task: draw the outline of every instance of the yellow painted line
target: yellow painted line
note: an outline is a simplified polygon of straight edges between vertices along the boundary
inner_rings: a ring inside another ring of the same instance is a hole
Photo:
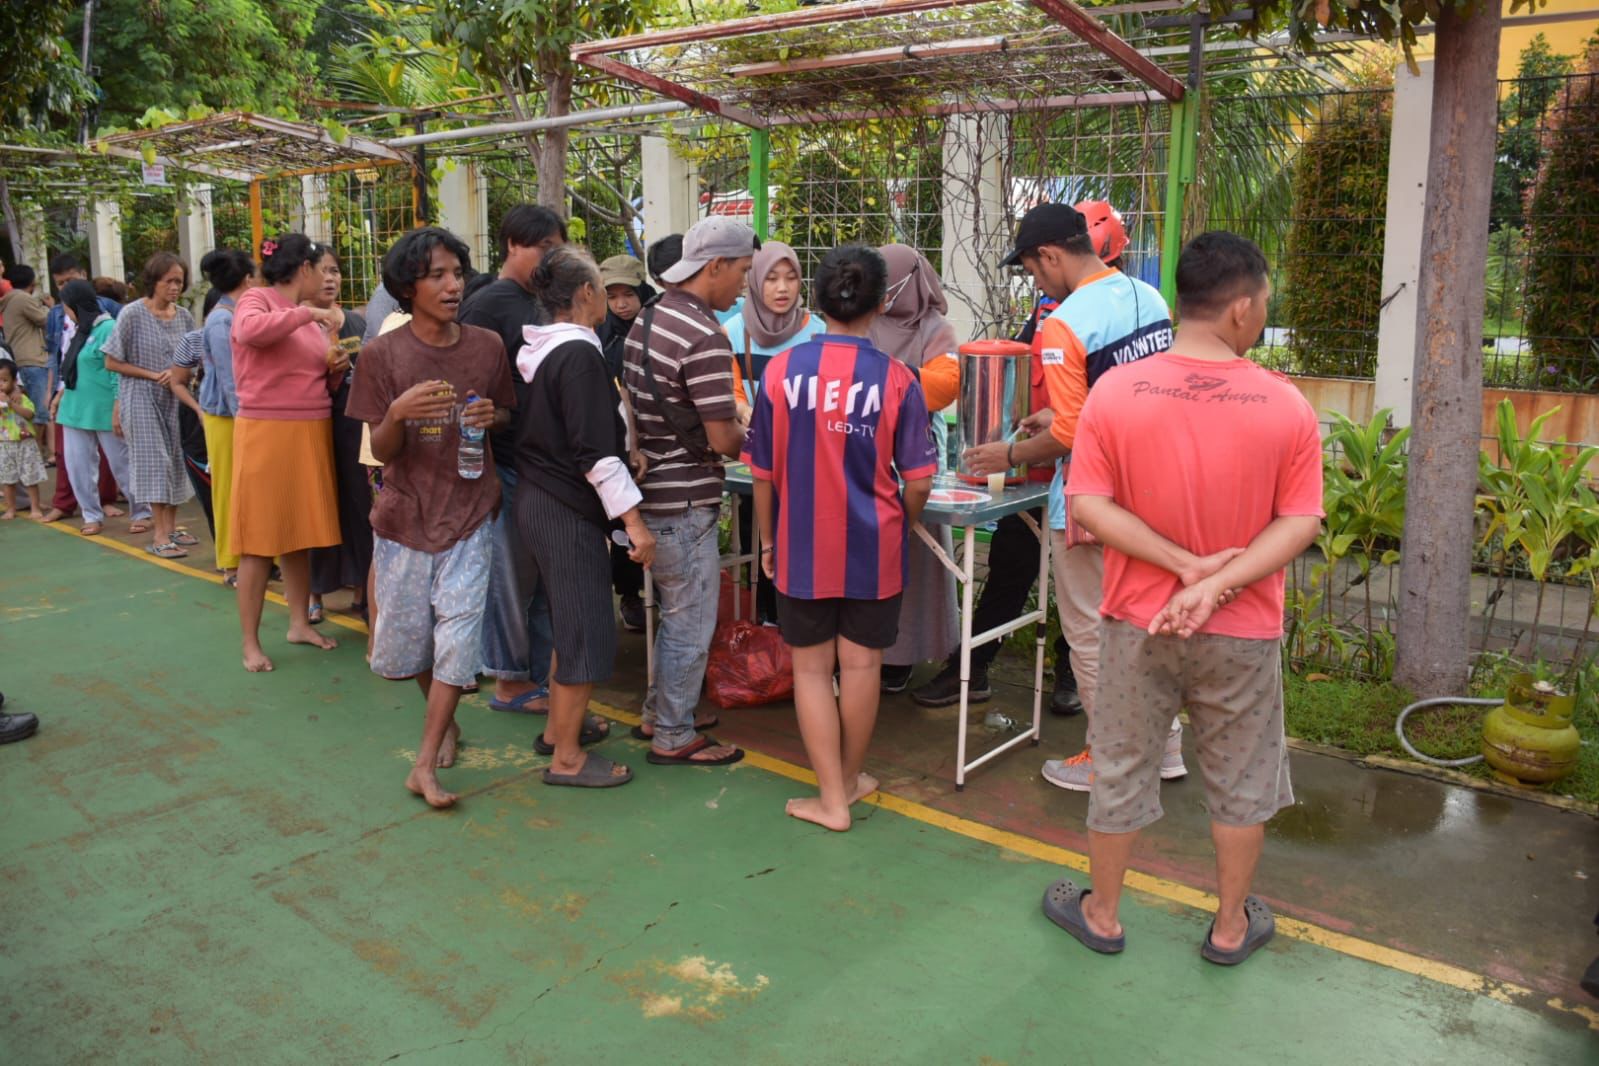
[[[1283,935],[1383,967],[1507,1003],[1532,1004],[1540,995],[1531,989],[1303,921],[1277,915],[1277,930]],[[1084,872],[1089,868],[1088,855],[946,812],[881,790],[863,801],[934,827],[1048,863]],[[1126,887],[1143,895],[1208,913],[1214,912],[1219,902],[1214,894],[1164,878],[1129,869]],[[814,787],[814,773],[803,767],[763,753],[746,750],[744,763]],[[1567,1004],[1557,998],[1546,1000],[1547,1007],[1583,1017],[1592,1029],[1599,1031],[1599,1011]],[[599,712],[632,726],[642,721],[638,715],[593,700],[590,705]]]
[[[1541,997],[1530,988],[1295,919],[1278,915],[1277,928],[1283,935],[1396,971],[1506,1003],[1530,1005]],[[946,812],[881,790],[863,801],[925,824],[1044,862],[1086,872],[1089,866],[1088,855]],[[1164,878],[1129,869],[1125,887],[1145,896],[1208,913],[1215,911],[1219,901],[1214,894]],[[798,782],[815,785],[815,776],[809,769],[747,748],[744,763]],[[220,583],[221,577],[197,571],[113,540],[103,540],[105,545],[132,557],[184,575]],[[1599,1032],[1599,1011],[1554,997],[1543,1001],[1549,1009],[1582,1017],[1590,1029]],[[638,714],[592,700],[591,708],[631,727],[643,721]],[[334,618],[335,622],[352,629],[366,630],[359,621]],[[284,604],[282,597],[268,593],[273,602]],[[57,532],[77,535],[65,527]]]
[[[63,520],[53,523],[33,523],[57,533],[74,537],[81,542],[90,542],[175,573],[219,585],[224,584],[222,575],[184,565],[178,561],[154,555],[143,549],[102,535],[94,537],[84,537]],[[347,618],[331,612],[325,612],[324,618],[333,624],[362,633],[367,633],[367,625],[358,619]],[[269,590],[266,594],[266,600],[280,606],[288,607],[285,597]]]

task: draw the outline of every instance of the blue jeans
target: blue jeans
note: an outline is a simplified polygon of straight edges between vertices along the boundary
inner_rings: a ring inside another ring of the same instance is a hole
[[[657,540],[651,572],[660,613],[655,645],[655,678],[644,703],[644,718],[653,722],[655,748],[673,751],[690,743],[695,736],[694,712],[700,698],[710,644],[716,625],[719,600],[720,563],[718,537],[719,507],[696,507],[681,511],[657,514],[644,512],[644,521]]]
[[[48,390],[49,367],[22,366],[18,368],[20,384],[35,408],[33,419],[34,425],[43,425],[49,422],[49,408],[50,398]]]
[[[482,631],[483,673],[500,680],[531,681],[543,687],[548,684],[549,667],[554,646],[552,624],[547,598],[529,566],[530,555],[521,545],[513,508],[517,477],[514,467],[496,464],[502,487],[500,511],[493,524],[494,542]]]

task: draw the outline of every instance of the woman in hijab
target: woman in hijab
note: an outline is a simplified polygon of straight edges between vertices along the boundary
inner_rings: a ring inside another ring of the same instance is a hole
[[[53,419],[64,429],[64,448],[61,460],[84,520],[81,534],[91,537],[102,532],[107,511],[101,503],[98,475],[102,450],[118,484],[128,496],[134,522],[150,523],[153,511],[127,491],[131,483],[127,443],[117,430],[113,417],[119,391],[118,376],[106,368],[103,347],[114,327],[114,318],[102,310],[93,286],[85,280],[73,280],[61,289],[60,299],[76,329],[62,363],[63,388],[54,395]]]
[[[789,245],[779,241],[766,241],[755,254],[749,274],[749,290],[738,316],[728,321],[725,326],[735,357],[735,374],[741,385],[740,405],[752,405],[757,385],[767,365],[774,356],[825,331],[823,318],[809,313],[802,300],[802,280],[797,255]]]
[[[748,278],[748,290],[740,314],[724,323],[734,353],[736,402],[746,423],[762,376],[771,358],[826,331],[823,317],[809,313],[802,299],[802,280],[797,255],[789,245],[779,241],[765,241],[754,256]],[[775,587],[757,565],[756,618],[763,623],[776,621]],[[740,528],[747,544],[754,529],[752,499],[740,496]]]
[[[949,307],[933,265],[920,253],[904,244],[890,244],[879,249],[889,267],[886,310],[872,322],[869,338],[875,347],[909,365],[921,382],[933,426],[941,468],[945,464],[947,431],[941,411],[958,398],[959,364],[952,354],[958,346],[954,329],[943,315]],[[945,659],[959,640],[955,578],[919,537],[911,536],[907,553],[908,578],[905,584],[898,641],[883,655],[882,690],[896,694],[907,688],[915,664]],[[937,528],[945,555],[953,554],[952,541],[948,527]]]

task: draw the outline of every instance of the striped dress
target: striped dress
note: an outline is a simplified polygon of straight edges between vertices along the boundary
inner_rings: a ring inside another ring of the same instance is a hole
[[[185,471],[179,423],[179,403],[170,389],[143,378],[124,376],[120,382],[118,407],[123,433],[128,445],[131,473],[130,495],[142,503],[178,505],[191,499],[194,493]],[[188,310],[178,305],[172,318],[164,321],[151,312],[143,300],[128,304],[117,318],[115,327],[103,348],[104,354],[157,374],[172,367],[174,354],[184,335],[196,328]]]

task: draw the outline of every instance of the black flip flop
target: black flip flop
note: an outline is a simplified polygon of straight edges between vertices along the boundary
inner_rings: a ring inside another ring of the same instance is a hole
[[[1244,910],[1248,925],[1244,941],[1238,948],[1228,951],[1217,948],[1211,940],[1211,934],[1214,930],[1214,920],[1201,948],[1201,954],[1207,961],[1224,966],[1236,966],[1243,962],[1259,948],[1271,940],[1275,932],[1275,919],[1268,905],[1256,896],[1250,895],[1244,900]]]
[[[707,734],[700,733],[688,746],[672,754],[661,753],[653,748],[646,754],[646,761],[658,765],[711,766],[721,766],[730,765],[739,761],[745,756],[743,750],[735,748],[731,754],[715,759],[703,760],[693,759],[693,755],[707,748],[719,746],[718,742]]]
[[[579,740],[580,746],[588,746],[603,741],[609,737],[609,725],[602,719],[594,715],[586,715],[581,728]],[[539,755],[549,756],[555,754],[555,745],[547,743],[542,733],[534,741],[534,749]]]
[[[1082,889],[1069,879],[1063,879],[1054,883],[1046,890],[1042,905],[1044,914],[1053,922],[1091,950],[1103,954],[1118,954],[1126,947],[1126,936],[1107,937],[1094,933],[1088,926],[1082,911],[1082,900],[1093,892]]]
[[[696,730],[701,731],[716,728],[720,725],[719,716],[711,715],[708,719],[702,722],[697,719],[694,724]],[[648,742],[653,740],[653,734],[644,733],[641,725],[634,725],[630,731],[630,736],[635,739]]]
[[[543,780],[546,785],[585,788],[605,788],[618,787],[630,782],[633,777],[631,770],[620,776],[613,775],[611,771],[617,765],[611,760],[590,752],[580,772],[573,774],[559,774],[550,769],[543,771]]]

